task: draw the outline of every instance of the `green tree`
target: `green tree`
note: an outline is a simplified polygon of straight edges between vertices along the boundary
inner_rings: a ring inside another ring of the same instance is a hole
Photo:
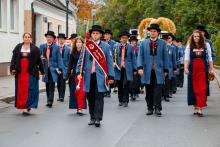
[[[116,39],[120,29],[124,28],[127,29],[133,28],[137,28],[141,20],[148,17],[155,17],[153,18],[161,17],[165,17],[169,18],[175,22],[177,29],[176,36],[182,37],[186,40],[199,23],[207,26],[208,32],[214,36],[216,35],[219,30],[220,26],[220,1],[218,0],[158,0],[104,0],[104,5],[98,13],[98,22],[104,26],[112,29],[114,33]],[[216,37],[212,37],[213,39]]]

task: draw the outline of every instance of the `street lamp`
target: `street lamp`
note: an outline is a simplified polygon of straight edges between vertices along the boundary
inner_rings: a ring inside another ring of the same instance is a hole
[[[70,0],[66,0],[66,35],[68,38],[68,19],[69,15],[68,17],[69,11],[69,4]]]
[[[92,11],[92,21],[93,19],[92,24],[93,25],[95,25],[96,17],[96,8],[93,8]]]

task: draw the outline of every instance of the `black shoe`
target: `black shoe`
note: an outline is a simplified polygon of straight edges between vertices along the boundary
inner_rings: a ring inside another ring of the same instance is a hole
[[[97,127],[101,127],[99,126],[101,125],[99,120],[96,120],[95,122],[95,126]]]
[[[47,104],[45,105],[49,108],[52,108],[52,104]]]
[[[106,97],[110,98],[112,96],[110,95],[112,94],[108,93],[107,92]]]
[[[158,109],[157,110],[156,108],[155,113],[157,117],[161,117],[162,115],[161,111]]]
[[[84,114],[82,109],[80,109],[76,111],[78,112],[76,114],[80,116],[86,115]]]
[[[58,100],[57,98],[57,101],[64,102],[64,99],[63,98],[59,98]]]
[[[22,112],[22,115],[27,116],[31,115],[30,114],[29,112]]]
[[[198,112],[194,112],[193,115],[198,115]]]
[[[123,103],[121,102],[119,102],[119,106],[123,106]]]
[[[145,114],[148,115],[153,115],[153,110],[147,110],[149,111]]]
[[[203,113],[198,113],[196,114],[200,117],[203,117]]]
[[[128,107],[128,102],[125,102],[124,105],[124,107]]]
[[[170,101],[168,97],[164,97],[164,99],[166,102],[170,102]]]
[[[134,101],[136,100],[136,97],[135,96],[131,96],[131,100]]]
[[[91,119],[93,120],[89,120],[91,121],[87,124],[89,125],[90,125],[90,126],[95,124],[95,120]]]
[[[85,114],[81,112],[77,112],[77,115],[81,116],[85,115]]]
[[[173,91],[173,94],[176,94],[176,91]]]

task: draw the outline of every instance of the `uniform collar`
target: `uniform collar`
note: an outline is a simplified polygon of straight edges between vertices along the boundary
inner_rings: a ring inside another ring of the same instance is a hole
[[[157,38],[153,38],[155,39],[151,38],[149,39],[152,41],[157,41],[159,39]]]
[[[123,44],[122,42],[121,45],[122,47],[123,45],[126,46],[127,44],[128,43]]]
[[[99,45],[101,44],[101,40],[99,40],[95,42],[98,46]]]
[[[63,49],[65,45],[64,43],[63,45],[59,45],[62,46]]]
[[[54,44],[52,43],[47,43],[47,47],[48,45],[52,46]]]
[[[111,39],[105,42],[109,43],[111,42]]]

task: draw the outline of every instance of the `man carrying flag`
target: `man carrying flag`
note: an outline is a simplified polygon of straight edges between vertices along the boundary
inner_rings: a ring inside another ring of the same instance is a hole
[[[84,76],[84,90],[86,94],[88,100],[90,117],[90,121],[88,125],[95,125],[96,127],[100,127],[100,120],[101,122],[103,116],[104,100],[104,93],[108,90],[109,84],[113,84],[114,80],[114,74],[113,59],[110,47],[111,46],[106,43],[100,40],[104,32],[101,26],[97,25],[93,25],[92,27],[89,31],[91,35],[91,41],[86,42],[86,51],[84,52],[82,51],[80,55],[76,69],[76,73],[79,75],[77,77],[80,81],[82,78],[82,74],[81,76],[80,71],[81,65],[85,65],[83,66]]]

